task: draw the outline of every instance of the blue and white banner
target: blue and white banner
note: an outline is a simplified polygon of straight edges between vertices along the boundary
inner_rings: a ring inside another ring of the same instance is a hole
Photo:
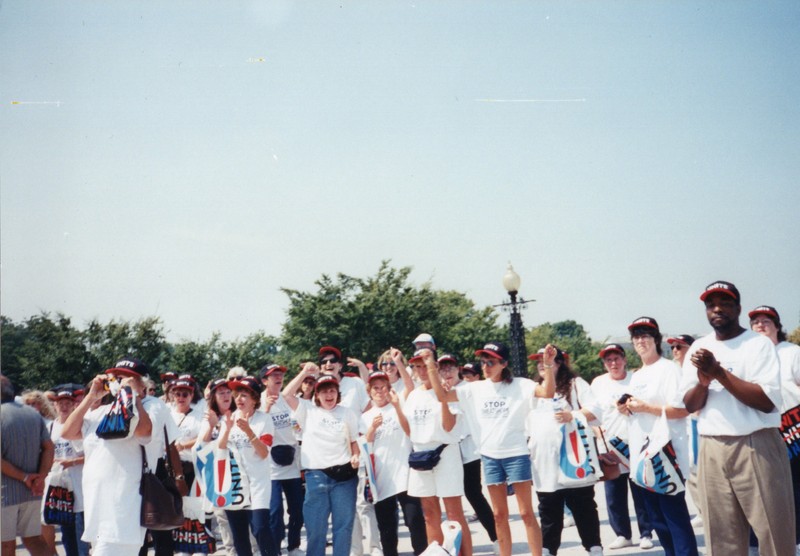
[[[217,448],[216,443],[212,442],[197,447],[194,451],[195,455],[196,481],[199,486],[201,494],[213,507],[234,510],[249,506],[250,502],[248,481],[245,475],[241,473],[238,463],[232,453],[228,450],[221,450]]]

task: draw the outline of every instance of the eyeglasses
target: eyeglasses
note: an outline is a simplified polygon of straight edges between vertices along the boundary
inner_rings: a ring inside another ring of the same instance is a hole
[[[328,364],[335,364],[340,362],[339,358],[335,357],[331,357],[331,358],[319,360],[319,364],[322,366]]]
[[[191,393],[186,391],[176,391],[171,394],[175,397],[181,398],[186,397],[191,397]]]
[[[754,319],[750,321],[751,325],[753,326],[758,325],[763,326],[767,326],[774,323],[773,322],[773,321],[769,319],[765,318],[760,318],[762,319]]]
[[[380,367],[390,367],[388,366],[395,367],[396,365],[396,363],[392,361],[386,362],[388,361],[385,361],[380,363]]]
[[[688,347],[680,344],[674,344],[676,345],[672,345],[671,348],[674,351],[679,351],[687,348],[685,347]]]
[[[156,389],[154,388],[148,388],[147,391],[150,394],[154,394],[156,393]]]
[[[488,360],[481,360],[480,363],[482,366],[491,368],[495,366],[497,363],[496,361]]]

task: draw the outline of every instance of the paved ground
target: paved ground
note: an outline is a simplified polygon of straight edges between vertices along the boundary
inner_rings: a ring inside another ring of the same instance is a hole
[[[509,500],[510,519],[513,543],[513,554],[529,554],[523,526],[519,517],[516,499],[512,496]],[[576,527],[564,528],[561,548],[558,552],[559,556],[574,556],[587,554],[581,545]],[[601,524],[601,537],[605,547],[616,538],[609,525],[602,485],[597,485],[596,490],[596,499],[599,509]],[[638,547],[638,537],[634,517],[633,524],[635,546],[623,549],[613,550],[605,550],[606,556],[623,555],[642,555],[653,556],[665,554],[654,537],[655,548],[648,550],[643,550]],[[473,535],[474,555],[485,555],[492,554],[492,544],[479,522],[469,524]],[[402,556],[409,556],[413,555],[407,530],[401,524],[399,549]],[[704,543],[702,529],[696,529],[698,545],[703,553]],[[17,548],[17,555],[28,554],[20,544]],[[694,505],[689,500],[689,509],[693,516],[696,512]],[[465,508],[467,515],[472,513],[468,503],[464,500]],[[58,550],[60,555],[65,554],[59,544]],[[628,507],[633,508],[631,500]],[[329,546],[327,553],[332,554]],[[223,555],[222,551],[216,554]]]

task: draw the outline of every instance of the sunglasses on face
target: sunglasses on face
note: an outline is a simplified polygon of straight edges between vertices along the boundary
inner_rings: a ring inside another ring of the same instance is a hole
[[[679,351],[687,348],[685,347],[687,346],[679,345],[674,345],[670,348],[674,351]]]
[[[156,389],[154,388],[148,388],[147,391],[150,394],[154,394],[156,393]]]
[[[319,361],[320,365],[333,364],[339,363],[340,359],[336,357],[330,357],[332,358],[323,359]]]
[[[175,397],[181,398],[186,397],[190,397],[191,395],[192,394],[186,391],[177,391],[172,394]]]
[[[387,362],[385,361],[381,363],[380,362],[380,367],[390,367],[388,366],[395,367],[396,365],[396,363],[392,361],[391,362]]]
[[[480,362],[482,366],[490,368],[494,367],[497,363],[496,361],[488,360],[481,360],[481,362]]]

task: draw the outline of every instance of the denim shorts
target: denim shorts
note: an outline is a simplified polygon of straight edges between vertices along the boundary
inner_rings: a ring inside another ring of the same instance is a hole
[[[495,485],[507,483],[509,484],[528,481],[532,481],[531,460],[528,454],[497,459],[481,455],[484,481],[485,485]]]

